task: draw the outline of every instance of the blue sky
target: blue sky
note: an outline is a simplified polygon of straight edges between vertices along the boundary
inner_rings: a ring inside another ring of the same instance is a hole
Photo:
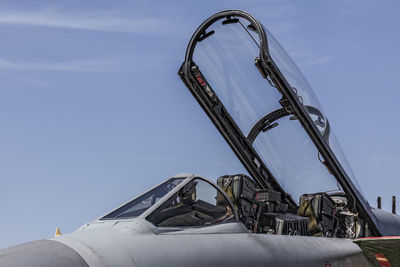
[[[188,40],[199,24],[211,14],[226,9],[242,9],[251,13],[270,29],[299,66],[316,92],[368,200],[375,207],[376,195],[382,195],[384,208],[389,210],[391,196],[399,193],[400,135],[398,69],[400,64],[399,3],[395,1],[317,1],[297,2],[271,0],[255,1],[70,1],[65,3],[50,1],[1,1],[0,6],[0,104],[0,248],[26,241],[53,236],[56,227],[61,227],[62,232],[70,232],[172,175],[185,172],[197,173],[213,180],[221,174],[245,172],[236,158],[179,79],[176,73],[183,59]]]

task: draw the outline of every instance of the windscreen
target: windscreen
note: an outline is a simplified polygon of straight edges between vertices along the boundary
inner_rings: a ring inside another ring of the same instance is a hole
[[[322,163],[324,161],[310,138],[304,130],[295,116],[285,113],[280,102],[282,96],[272,83],[267,83],[258,70],[254,61],[259,57],[258,36],[251,29],[250,23],[244,19],[240,18],[233,23],[223,23],[223,19],[211,25],[207,31],[214,32],[196,45],[193,56],[193,62],[197,65],[212,89],[219,98],[237,125],[259,155],[272,174],[286,192],[290,194],[294,201],[298,202],[301,195],[307,193],[334,191],[341,191],[336,180]],[[319,104],[313,101],[313,95],[304,95],[304,105],[308,104],[308,108],[323,135],[327,130],[327,121],[320,108]],[[291,69],[291,61],[287,63],[285,57],[280,61],[295,78],[295,71]],[[299,95],[303,94],[302,87],[296,84],[297,88],[293,88]]]
[[[185,179],[183,178],[171,178],[162,184],[154,188],[142,195],[119,208],[103,217],[102,219],[124,219],[136,217],[140,215],[145,211],[156,203],[169,192],[177,186],[181,182]]]

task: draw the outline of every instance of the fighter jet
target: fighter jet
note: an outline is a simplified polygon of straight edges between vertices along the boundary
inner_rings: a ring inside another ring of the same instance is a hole
[[[30,242],[0,251],[0,266],[238,266],[400,266],[399,248],[400,216],[371,207],[365,198],[342,152],[327,118],[312,89],[295,64],[269,31],[256,19],[248,13],[237,10],[229,10],[215,14],[204,21],[195,32],[189,42],[183,64],[177,73],[246,169],[248,174],[228,174],[218,178],[216,184],[199,175],[185,174],[172,177],[146,192],[71,233],[48,239]]]

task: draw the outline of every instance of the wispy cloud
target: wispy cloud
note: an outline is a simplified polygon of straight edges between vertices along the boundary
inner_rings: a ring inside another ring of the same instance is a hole
[[[52,62],[25,62],[11,61],[6,59],[0,58],[0,70],[19,70],[38,71],[42,70],[53,71],[63,71],[76,72],[74,71],[83,72],[106,72],[117,71],[117,66],[116,62],[104,60],[88,60],[74,61]]]
[[[20,73],[7,71],[0,71],[0,78],[2,81],[4,86],[8,88],[14,88],[22,84],[25,86],[28,84],[30,86],[34,85],[37,86],[43,87],[48,85],[50,83],[45,79],[38,78],[34,77],[30,77],[29,75],[20,75]]]
[[[302,47],[289,47],[288,52],[289,50],[289,53],[293,58],[296,63],[302,68],[315,68],[333,61],[334,59],[335,58],[329,55],[324,55],[320,53],[314,51],[310,51],[307,47],[300,46]]]
[[[326,56],[322,55],[320,56],[314,56],[306,58],[302,60],[301,59],[301,64],[305,67],[314,67],[322,65],[332,61],[334,59],[330,56]]]
[[[132,18],[122,17],[117,14],[103,13],[76,13],[64,11],[60,8],[50,8],[46,9],[29,11],[0,11],[0,23],[15,24],[37,26],[52,27],[99,31],[121,32],[134,33],[162,33],[172,26],[170,21],[166,21],[160,18]]]

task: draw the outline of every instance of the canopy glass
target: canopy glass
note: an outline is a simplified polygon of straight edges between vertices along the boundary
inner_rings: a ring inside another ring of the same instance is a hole
[[[282,94],[271,81],[267,82],[260,73],[255,63],[260,54],[260,41],[250,22],[242,18],[235,18],[227,23],[223,20],[216,21],[207,28],[208,36],[196,44],[193,55],[193,63],[197,65],[209,85],[218,97],[230,115],[271,173],[285,191],[291,195],[293,200],[297,203],[301,194],[308,193],[335,191],[342,191],[338,182],[323,163],[324,159],[303,127],[295,116],[286,112],[281,102]],[[266,31],[270,56],[288,82],[314,124],[337,158],[356,187],[360,191],[359,186],[340,148],[318,101],[310,86],[298,68],[272,35],[270,32]]]

